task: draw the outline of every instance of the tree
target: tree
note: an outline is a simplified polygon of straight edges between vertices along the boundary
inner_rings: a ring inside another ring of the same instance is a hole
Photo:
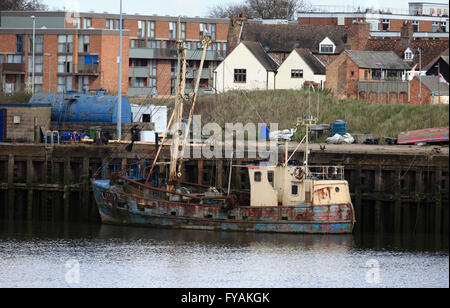
[[[0,0],[0,12],[1,10],[8,11],[33,11],[46,10],[47,6],[41,2],[43,1],[41,0]]]
[[[256,18],[269,19],[286,19],[293,20],[296,10],[307,7],[305,0],[244,0],[243,4],[234,4],[226,6],[217,5],[209,10],[209,17],[224,18],[239,17],[243,12],[246,18],[252,19]]]

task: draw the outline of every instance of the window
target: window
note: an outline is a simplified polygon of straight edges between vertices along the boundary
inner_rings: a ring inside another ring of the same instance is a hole
[[[143,114],[142,117],[142,122],[145,123],[150,123],[151,121],[151,115],[149,114]]]
[[[80,29],[81,25],[81,18],[79,17],[75,17],[71,20],[74,20],[72,21],[73,25],[73,28],[78,29]]]
[[[58,56],[58,73],[72,73],[72,56]]]
[[[416,20],[412,22],[413,30],[413,32],[419,32],[419,21]]]
[[[246,83],[246,69],[235,69],[234,72],[234,82],[237,83]]]
[[[4,61],[4,55],[1,55],[0,53],[0,64],[4,63],[5,59]]]
[[[334,51],[334,45],[328,44],[321,44],[320,47],[320,52],[323,53],[333,53]]]
[[[213,41],[217,40],[216,39],[216,24],[209,24],[209,30],[212,42]]]
[[[274,172],[272,171],[270,171],[267,173],[268,181],[271,185],[273,188],[274,186]]]
[[[36,44],[35,45],[35,53],[43,53],[43,43],[44,39],[43,35],[35,35]],[[32,53],[33,51],[33,37],[31,34],[29,37],[29,52]]]
[[[72,53],[73,51],[73,36],[71,35],[58,35],[58,53]]]
[[[183,40],[187,39],[186,38],[186,24],[187,23],[183,22],[181,24],[181,35],[180,39]]]
[[[157,72],[157,60],[150,60],[149,63],[149,68],[150,76],[155,76],[156,78]]]
[[[383,19],[382,26],[382,30],[384,31],[388,31],[390,28],[390,20],[388,19]]]
[[[59,94],[60,93],[61,93],[72,90],[72,78],[71,76],[63,77],[59,76],[57,80],[58,82],[57,90]]]
[[[8,63],[22,64],[25,63],[25,57],[22,55],[8,55]]]
[[[25,46],[24,44],[25,40],[25,36],[23,35],[16,35],[16,51],[17,53],[21,53],[25,52]]]
[[[89,35],[79,35],[78,46],[79,47],[78,50],[79,53],[89,53],[90,51],[90,39]]]
[[[292,185],[292,187],[291,194],[294,195],[298,195],[298,185]]]
[[[121,30],[120,29],[120,19],[116,19],[115,22],[115,29]],[[122,29],[124,29],[124,19],[122,19]]]
[[[145,21],[138,21],[138,30],[137,34],[139,38],[144,38],[145,36]]]
[[[447,32],[447,22],[441,22],[440,27],[441,32]]]
[[[155,38],[155,21],[148,21],[148,30],[147,32],[148,38]]]
[[[42,73],[43,71],[43,56],[41,55],[39,56],[35,56],[35,68],[34,66],[35,73]],[[27,58],[29,59],[28,64],[28,71],[31,72],[33,71],[33,58],[34,57],[30,56]]]
[[[114,20],[112,19],[106,19],[106,29],[113,30],[114,28]]]
[[[254,181],[257,182],[261,182],[261,172],[255,172],[254,177]]]
[[[43,77],[41,76],[35,76],[34,81],[34,89],[35,93],[39,93],[43,92]]]
[[[176,38],[177,23],[175,22],[169,22],[169,39],[175,40]]]
[[[364,72],[364,80],[368,80],[368,76],[369,72],[370,71],[366,70]]]
[[[200,38],[203,38],[205,36],[206,32],[206,24],[204,23],[200,23],[200,33],[199,31]]]
[[[411,50],[408,48],[405,52],[404,56],[404,60],[408,61],[412,61],[414,57],[414,56]]]
[[[150,40],[148,41],[147,42],[147,47],[150,48],[161,48],[161,41],[157,40]]]
[[[437,32],[439,28],[439,22],[435,21],[433,21],[432,24],[432,32]]]
[[[303,70],[296,69],[292,69],[294,70],[291,70],[291,78],[303,78]]]
[[[143,77],[137,77],[133,79],[133,87],[139,88],[143,88],[146,87],[147,78]]]
[[[92,19],[90,18],[83,18],[83,27],[84,29],[88,29],[92,27]]]
[[[82,93],[83,89],[89,89],[89,76],[78,76],[78,92]]]

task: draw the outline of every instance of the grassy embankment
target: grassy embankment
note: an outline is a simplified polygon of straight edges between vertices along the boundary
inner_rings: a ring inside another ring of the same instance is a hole
[[[384,136],[397,137],[400,132],[433,127],[449,127],[449,105],[409,105],[401,104],[383,105],[357,100],[339,100],[325,90],[318,93],[311,92],[311,113],[315,118],[317,114],[317,95],[319,95],[319,123],[325,123],[330,124],[338,119],[348,122],[349,133],[371,133],[376,139]],[[300,91],[290,90],[277,90],[275,91],[232,91],[218,95],[204,95],[199,97],[195,114],[202,114],[202,124],[213,122],[217,123],[223,127],[225,123],[279,123],[279,129],[294,128],[297,117],[309,113],[309,94],[307,90]],[[163,105],[173,106],[173,100],[155,100],[133,101],[133,103]],[[185,114],[189,114],[187,106]]]

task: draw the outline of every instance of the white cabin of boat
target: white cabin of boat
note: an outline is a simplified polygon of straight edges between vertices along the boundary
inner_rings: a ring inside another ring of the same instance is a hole
[[[250,203],[250,207],[268,207],[287,206],[291,207],[308,205],[310,206],[347,204],[351,203],[349,188],[348,183],[343,176],[343,167],[337,166],[310,167],[302,166],[291,166],[263,164],[248,166],[250,185],[250,192],[251,196]]]

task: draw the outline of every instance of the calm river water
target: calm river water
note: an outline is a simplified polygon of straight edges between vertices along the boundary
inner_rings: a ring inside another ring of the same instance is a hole
[[[449,257],[448,238],[419,235],[365,234],[343,235],[295,235],[167,230],[99,225],[69,225],[46,223],[9,223],[0,221],[0,287],[136,287],[201,288],[205,287],[232,288],[353,287],[449,287]]]

